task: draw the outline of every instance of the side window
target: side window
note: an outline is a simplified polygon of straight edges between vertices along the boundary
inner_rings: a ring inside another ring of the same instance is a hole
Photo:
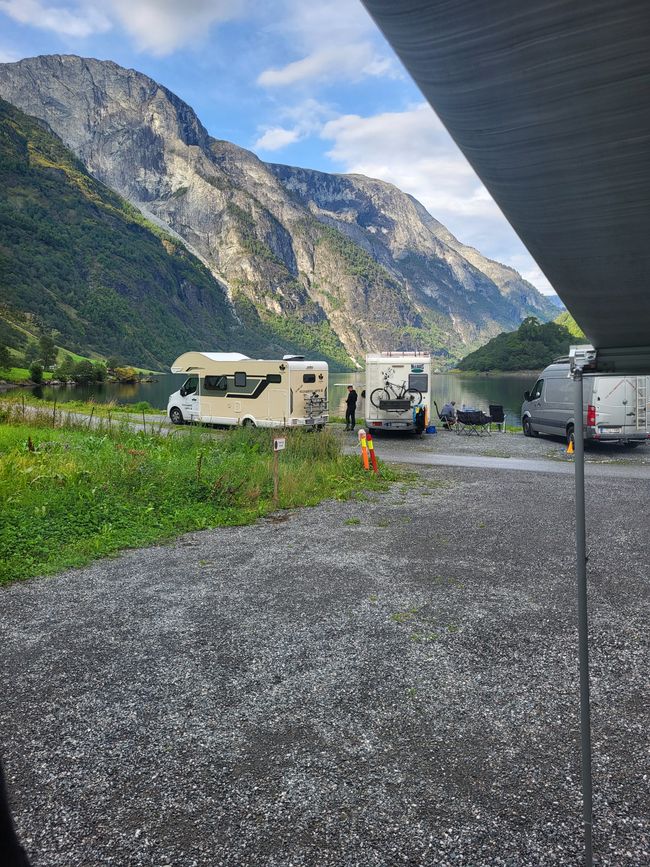
[[[304,373],[303,378],[303,383],[315,383],[316,379],[316,378],[315,374]]]
[[[220,392],[224,395],[227,390],[227,380],[226,376],[206,376],[204,380],[203,387],[206,392]]]
[[[235,372],[234,377],[234,386],[237,388],[241,388],[246,387],[247,381],[246,372]]]
[[[187,379],[183,385],[181,390],[187,395],[195,393],[198,387],[198,376],[192,376]]]
[[[267,374],[266,379],[268,383],[281,383],[282,379],[281,375],[279,374]]]
[[[539,379],[536,383],[530,395],[530,400],[535,400],[540,398],[542,393],[544,381],[543,379]]]

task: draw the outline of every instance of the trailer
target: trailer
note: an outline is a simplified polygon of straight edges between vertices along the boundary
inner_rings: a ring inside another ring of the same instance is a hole
[[[422,431],[428,420],[431,365],[431,354],[420,352],[381,352],[366,356],[365,418],[367,429],[372,430],[387,430]]]
[[[190,351],[176,359],[171,368],[172,373],[186,373],[187,378],[179,390],[170,395],[167,411],[172,423],[179,424],[197,422],[230,426],[247,426],[277,428],[302,426],[319,430],[328,422],[328,366],[326,362],[305,360],[303,356],[287,356],[279,360],[251,359],[244,354]]]

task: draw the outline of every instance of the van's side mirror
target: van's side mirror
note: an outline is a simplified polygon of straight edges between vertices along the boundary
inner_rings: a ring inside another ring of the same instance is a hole
[[[184,387],[181,387],[180,391],[180,395],[181,397],[185,397],[187,394],[187,393]]]
[[[530,399],[530,393],[529,391],[525,391],[524,393],[524,397],[525,401],[529,401]]]

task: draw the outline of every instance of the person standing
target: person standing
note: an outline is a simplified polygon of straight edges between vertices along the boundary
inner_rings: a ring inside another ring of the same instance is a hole
[[[355,417],[357,400],[358,400],[358,395],[353,386],[349,384],[348,388],[348,392],[346,400],[346,413],[345,417],[346,423],[346,431],[353,431],[355,427],[356,421]]]

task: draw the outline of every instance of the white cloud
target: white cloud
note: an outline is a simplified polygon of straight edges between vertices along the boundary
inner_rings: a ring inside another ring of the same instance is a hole
[[[279,120],[287,121],[288,126],[279,126],[263,127],[258,131],[261,133],[252,146],[253,150],[275,151],[304,138],[309,135],[320,131],[324,120],[332,116],[332,112],[329,107],[313,99],[307,99],[294,106],[286,107],[280,110],[277,114]]]
[[[256,141],[253,146],[253,150],[260,150],[273,151],[278,150],[298,140],[300,136],[298,129],[287,129],[280,127],[273,127],[266,130]]]
[[[114,11],[126,31],[133,37],[138,48],[156,55],[165,55],[184,45],[204,38],[212,26],[239,17],[248,5],[247,0],[171,0],[111,0]]]
[[[543,291],[550,288],[548,282],[437,117],[427,103],[421,103],[401,112],[390,112],[367,117],[348,115],[326,122],[320,134],[333,144],[327,155],[345,172],[362,174],[390,182],[416,198],[463,243],[473,246],[485,255],[516,268]]]
[[[105,32],[111,28],[111,23],[108,17],[101,11],[90,4],[84,3],[78,3],[70,7],[64,6],[48,5],[35,0],[0,0],[0,10],[14,20],[20,23],[55,32],[65,36],[83,38],[96,33]]]
[[[400,75],[392,57],[378,38],[378,31],[361,3],[353,3],[348,0],[324,0],[319,4],[305,3],[300,0],[284,0],[284,14],[279,13],[279,22],[267,29],[283,38],[292,51],[303,56],[283,66],[265,69],[258,77],[257,82],[264,87],[279,87],[299,84],[308,81],[354,81],[369,76]]]

